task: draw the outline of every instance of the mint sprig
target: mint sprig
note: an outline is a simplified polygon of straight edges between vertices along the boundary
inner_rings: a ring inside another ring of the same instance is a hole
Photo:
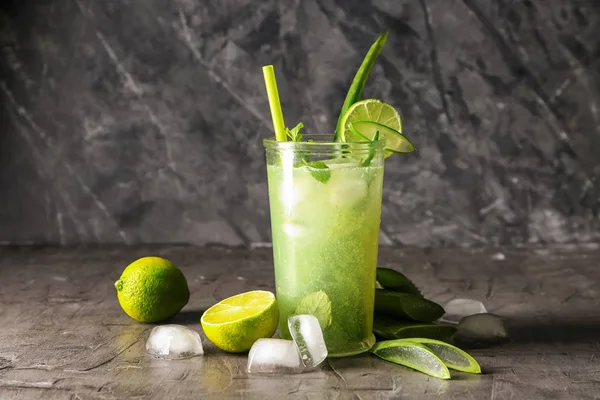
[[[298,315],[307,314],[314,315],[318,320],[322,330],[326,329],[331,325],[332,321],[331,301],[325,291],[321,290],[321,291],[311,293],[302,298],[295,310],[295,314]]]
[[[331,177],[331,171],[325,163],[321,161],[317,161],[309,162],[304,159],[303,160],[304,165],[307,166],[311,174],[315,179],[324,184],[328,182]]]
[[[302,141],[303,135],[300,131],[304,128],[304,124],[300,121],[295,127],[290,130],[290,129],[286,127],[285,130],[286,136],[293,142],[298,142]]]
[[[328,166],[324,162],[320,161],[315,161],[309,162],[306,155],[301,158],[303,163],[309,170],[312,176],[321,183],[325,183],[329,180],[331,176],[331,172]],[[304,123],[300,122],[294,128],[290,129],[286,127],[284,132],[291,142],[301,142],[303,138],[301,131],[304,127]],[[310,143],[313,140],[309,140]]]

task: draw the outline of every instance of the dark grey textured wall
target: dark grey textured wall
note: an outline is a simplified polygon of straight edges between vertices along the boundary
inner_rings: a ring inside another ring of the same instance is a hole
[[[286,119],[290,125],[301,120],[312,131],[331,131],[346,89],[365,51],[383,29],[391,31],[389,40],[368,84],[366,95],[387,100],[401,109],[406,133],[420,150],[415,154],[390,158],[386,165],[382,242],[422,245],[468,245],[504,243],[585,241],[599,239],[600,113],[600,2],[594,0],[323,0],[42,0],[4,3],[0,19],[0,242],[73,243],[87,242],[170,242],[239,244],[270,241],[266,177],[261,139],[272,133],[260,66],[275,63]]]

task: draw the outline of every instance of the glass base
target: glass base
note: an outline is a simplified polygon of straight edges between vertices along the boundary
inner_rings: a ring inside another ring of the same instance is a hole
[[[328,358],[335,358],[351,356],[363,353],[368,351],[372,348],[376,341],[376,337],[372,334],[361,342],[352,347],[346,347],[338,349],[328,349]]]

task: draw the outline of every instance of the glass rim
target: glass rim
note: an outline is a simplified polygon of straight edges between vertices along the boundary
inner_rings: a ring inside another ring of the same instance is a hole
[[[263,139],[263,144],[266,149],[277,150],[314,151],[320,152],[323,151],[328,151],[345,150],[356,151],[383,150],[386,142],[384,138],[374,141],[352,142],[335,142],[328,140],[308,142],[304,141],[300,142],[284,141],[277,141],[275,137],[271,137]],[[332,138],[332,135],[324,134],[307,134],[303,136],[310,139],[327,138]]]

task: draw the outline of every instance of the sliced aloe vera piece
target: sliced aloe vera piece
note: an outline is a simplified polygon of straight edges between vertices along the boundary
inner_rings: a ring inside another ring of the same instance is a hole
[[[481,368],[478,362],[470,355],[464,351],[450,344],[435,339],[414,337],[407,340],[414,342],[417,342],[426,346],[441,359],[448,368],[464,372],[477,374],[481,373]]]
[[[365,57],[354,78],[348,91],[340,112],[334,138],[336,142],[340,140],[340,133],[342,124],[342,120],[347,111],[353,104],[359,100],[362,94],[366,81],[375,62],[386,42],[388,33],[384,31],[378,38],[371,47]]]
[[[441,359],[432,352],[428,347],[417,342],[412,342],[404,339],[398,340],[389,340],[376,343],[370,351],[377,356],[387,361],[408,367],[440,379],[450,379],[450,373],[448,369]]]
[[[404,275],[398,271],[388,268],[378,267],[376,271],[376,279],[382,288],[400,292],[412,294],[417,296],[424,297],[414,283]]]
[[[355,121],[349,123],[349,127],[352,132],[357,135],[372,141],[372,139],[376,132],[379,132],[382,137],[386,139],[386,144],[385,151],[393,153],[408,153],[416,151],[414,145],[401,133],[399,131],[381,123],[372,121]]]
[[[415,322],[403,320],[399,320],[383,315],[374,315],[373,332],[378,336],[384,339],[398,339],[415,337],[436,339],[441,340],[449,340],[456,331],[456,326],[442,324]]]
[[[444,309],[438,304],[424,298],[410,294],[397,292],[383,289],[376,289],[375,294],[375,312],[402,319],[407,319],[422,322],[432,322],[444,315]]]
[[[369,152],[368,156],[365,159],[361,164],[361,166],[366,167],[370,165],[375,155],[375,150],[373,149],[372,148]],[[376,141],[379,140],[379,132],[376,132],[375,136],[373,137],[372,141]]]

